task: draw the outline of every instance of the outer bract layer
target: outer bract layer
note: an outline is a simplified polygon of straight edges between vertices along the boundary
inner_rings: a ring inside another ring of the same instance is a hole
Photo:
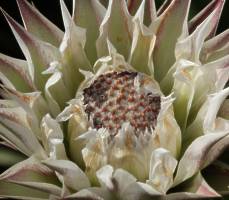
[[[0,153],[0,165],[7,165],[8,169],[0,175],[0,198],[39,200],[84,199],[111,200],[115,199],[128,200],[153,199],[200,199],[228,195],[229,165],[219,156],[228,150],[229,143],[229,122],[228,101],[229,89],[227,85],[229,77],[229,30],[215,36],[218,23],[225,1],[221,0],[214,0],[189,22],[188,17],[191,0],[168,0],[156,11],[155,0],[108,0],[73,0],[73,14],[71,15],[62,0],[60,2],[65,31],[64,32],[43,16],[35,7],[24,0],[17,0],[24,25],[23,27],[11,18],[6,12],[2,11],[24,55],[25,61],[0,54],[0,96],[0,146],[7,146]],[[7,157],[14,165],[9,167]]]

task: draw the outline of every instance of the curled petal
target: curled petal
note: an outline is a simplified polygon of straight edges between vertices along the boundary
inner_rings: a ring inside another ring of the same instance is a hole
[[[97,173],[97,177],[101,185],[108,190],[111,195],[111,196],[115,196],[121,198],[125,200],[136,200],[144,198],[145,199],[152,198],[156,200],[156,199],[160,199],[162,195],[150,186],[146,184],[137,181],[135,177],[126,171],[122,169],[119,169],[113,170],[113,166],[107,165],[98,170]]]
[[[98,169],[107,164],[108,160],[108,154],[107,156],[108,147],[108,143],[109,133],[104,129],[102,128],[97,131],[95,130],[90,130],[79,137],[79,139],[83,139],[87,141],[85,146],[82,150],[82,154],[83,160],[85,164],[87,173],[90,177],[91,178],[91,182],[96,183],[97,181],[95,175],[95,173]]]
[[[51,111],[54,116],[57,116],[65,106],[65,103],[71,99],[71,97],[67,88],[62,78],[63,76],[61,72],[56,72],[49,78],[45,85],[45,95]]]
[[[53,119],[51,117],[48,113],[43,119],[41,123],[41,128],[43,131],[43,138],[42,136],[43,142],[44,147],[45,145],[46,151],[46,152],[50,152],[49,153],[50,158],[55,159],[67,159],[67,158],[63,141],[64,139],[63,133],[59,124]]]
[[[211,132],[215,130],[217,130],[217,125],[215,122],[217,116],[218,110],[219,112],[220,107],[225,99],[226,99],[229,93],[229,88],[225,88],[227,89],[222,90],[217,93],[213,94],[209,97],[208,107],[203,106],[203,110],[206,109],[207,109],[206,115],[205,115],[203,124],[203,128],[205,133]]]
[[[65,109],[57,116],[56,120],[59,122],[63,122],[68,120],[72,117],[73,117],[74,114],[77,114],[83,112],[82,108],[81,110],[82,102],[79,100],[77,99],[73,99],[68,102],[69,105],[65,107]]]
[[[174,100],[171,95],[163,98],[162,97],[161,110],[158,116],[158,121],[154,131],[153,141],[153,145],[156,145],[156,147],[162,147],[170,151],[171,153],[174,157],[178,157],[180,153],[181,145],[181,131],[175,119],[172,107],[172,104]]]
[[[96,73],[94,77],[95,78],[90,81],[92,81],[102,74],[112,71],[122,71],[126,70],[133,71],[134,69],[128,64],[123,56],[124,55],[119,54],[116,49],[113,45],[109,40],[107,40],[107,44],[108,52],[109,56],[103,57],[97,60],[93,68]],[[91,83],[93,82],[88,82]],[[84,86],[85,88],[85,85]]]
[[[106,187],[111,190],[112,190],[114,186],[113,185],[111,178],[112,178],[113,171],[114,171],[112,166],[108,165],[107,165],[103,167],[96,172],[96,175],[98,179],[101,186]]]
[[[84,161],[88,172],[93,178],[93,174],[101,167],[109,163],[110,164],[117,169],[121,167],[122,168],[130,172],[136,176],[139,180],[143,180],[148,177],[148,171],[149,165],[148,158],[149,156],[148,152],[151,146],[147,143],[147,139],[143,137],[138,141],[136,137],[133,133],[133,128],[128,124],[130,123],[125,123],[122,127],[117,136],[109,143],[110,138],[107,130],[105,129],[93,130],[81,136],[87,140],[88,140],[86,147],[82,151]],[[139,153],[140,148],[143,153]],[[143,150],[144,143],[146,147]],[[143,168],[143,171],[138,169]],[[151,139],[147,137],[149,140]]]
[[[229,75],[228,61],[228,55],[218,60],[206,64],[201,66],[195,63],[189,61],[181,62],[177,62],[182,65],[173,65],[177,68],[174,74],[175,79],[173,88],[174,92],[176,98],[174,106],[175,114],[177,120],[179,124],[183,129],[192,122],[195,118],[198,111],[203,104],[206,100],[208,95],[219,91],[223,89],[228,79]],[[170,88],[164,84],[170,79],[164,79],[163,85],[166,90]],[[169,73],[168,75],[166,78],[169,78]],[[172,70],[170,76],[171,77]]]
[[[150,164],[149,179],[148,181],[147,179],[147,183],[151,185],[160,192],[164,194],[166,193],[168,189],[172,186],[173,182],[173,174],[175,170],[177,165],[177,161],[170,153],[170,152],[162,148],[158,148],[152,152]]]
[[[165,76],[160,83],[161,88],[164,93],[168,95],[171,91],[173,87],[174,83],[174,75],[176,75],[176,71],[179,69],[185,69],[192,66],[196,67],[200,65],[185,59],[178,59],[174,64],[169,70]]]

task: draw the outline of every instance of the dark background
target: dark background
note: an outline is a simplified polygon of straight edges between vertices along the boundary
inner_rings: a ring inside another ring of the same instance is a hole
[[[0,52],[8,55],[16,57],[23,58],[23,56],[17,43],[11,31],[2,14],[0,12]],[[63,26],[60,9],[59,0],[33,0],[34,5],[49,19],[57,25],[63,30]],[[0,0],[0,6],[6,11],[15,19],[20,23],[22,23],[20,16],[19,9],[18,11],[16,0]],[[229,27],[229,19],[228,15],[229,11],[229,0],[224,0],[226,1],[221,20],[219,25],[218,34]],[[190,19],[194,15],[210,2],[212,0],[193,0],[191,6]],[[65,0],[65,4],[66,3],[70,11],[72,10],[72,0]],[[161,5],[164,0],[155,0],[157,8]],[[27,0],[30,2],[32,0]]]

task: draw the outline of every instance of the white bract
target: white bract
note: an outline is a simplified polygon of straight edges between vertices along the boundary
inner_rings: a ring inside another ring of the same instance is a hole
[[[229,147],[229,120],[228,101],[229,89],[227,85],[229,77],[229,30],[215,36],[217,26],[225,0],[214,0],[189,22],[188,17],[191,0],[177,0],[167,1],[156,11],[154,0],[111,0],[107,1],[91,0],[73,0],[73,15],[70,14],[63,0],[60,3],[65,31],[62,31],[40,13],[35,7],[24,0],[17,0],[24,25],[23,27],[12,19],[6,12],[2,11],[22,50],[26,60],[15,59],[0,53],[0,96],[0,142],[7,147],[3,155],[10,157],[16,163],[0,175],[0,198],[29,199],[106,199],[136,200],[141,199],[194,199],[214,197],[228,194],[229,176],[222,181],[223,171],[228,172],[229,166],[218,158]],[[29,157],[21,161],[13,154],[11,148]],[[204,177],[202,172],[206,167],[215,169],[214,173]]]

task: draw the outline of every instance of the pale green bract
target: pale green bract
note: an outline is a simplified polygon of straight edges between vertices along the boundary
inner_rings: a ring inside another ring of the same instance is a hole
[[[167,0],[157,12],[154,0],[111,0],[107,1],[91,0],[73,0],[73,15],[71,16],[62,0],[60,2],[65,31],[63,32],[42,15],[36,8],[24,0],[17,0],[25,29],[13,20],[6,12],[2,11],[12,30],[25,57],[25,61],[0,54],[0,79],[2,83],[0,93],[3,98],[0,102],[0,133],[1,143],[22,153],[29,158],[19,162],[18,158],[9,151],[2,152],[3,156],[8,156],[15,164],[0,175],[0,198],[25,199],[31,200],[84,199],[113,200],[166,199],[170,200],[211,198],[229,194],[229,165],[217,159],[229,147],[229,117],[228,102],[229,89],[226,85],[229,77],[229,29],[214,37],[225,0],[214,0],[189,22],[188,17],[191,0]],[[124,71],[139,72],[134,81],[135,91],[147,91],[161,96],[160,110],[155,127],[136,136],[131,123],[123,123],[117,134],[111,138],[109,130],[103,127],[98,129],[93,128],[86,114],[82,96],[84,89],[91,85],[99,76],[111,72],[121,72]],[[202,171],[209,165],[214,167],[214,174],[203,176]]]

